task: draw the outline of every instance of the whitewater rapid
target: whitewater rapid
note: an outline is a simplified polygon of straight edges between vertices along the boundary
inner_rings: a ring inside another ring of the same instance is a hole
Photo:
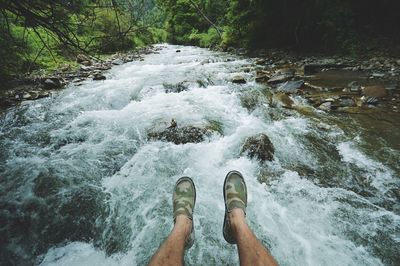
[[[394,265],[399,262],[400,217],[393,207],[386,208],[382,201],[391,202],[387,192],[399,187],[399,177],[394,169],[365,153],[359,146],[359,142],[337,126],[329,126],[325,115],[319,120],[277,107],[270,106],[261,100],[252,111],[242,106],[248,90],[263,90],[262,85],[255,84],[252,72],[243,71],[251,66],[251,60],[195,47],[159,45],[160,52],[144,56],[144,61],[137,61],[118,66],[107,72],[105,81],[86,81],[80,86],[71,85],[51,98],[26,103],[7,112],[0,120],[1,168],[1,201],[7,213],[1,215],[3,228],[11,228],[15,222],[13,211],[22,213],[29,223],[9,234],[2,245],[2,261],[6,261],[14,253],[22,263],[31,262],[42,265],[145,265],[172,228],[172,188],[180,176],[190,176],[196,185],[197,199],[194,214],[196,242],[184,257],[187,265],[239,265],[236,247],[225,243],[222,234],[224,211],[222,184],[227,172],[234,169],[242,172],[247,183],[249,196],[247,219],[251,228],[281,265]],[[202,142],[180,145],[147,139],[148,131],[168,127],[171,119],[175,119],[179,126],[204,126],[217,122],[223,134],[215,133]],[[245,139],[260,133],[267,134],[276,148],[273,162],[260,163],[240,154]],[[184,82],[188,90],[167,93],[165,88]],[[249,81],[244,85],[232,84],[232,77],[239,72]],[[369,194],[355,193],[363,181],[367,180]],[[29,203],[36,207],[25,207]]]

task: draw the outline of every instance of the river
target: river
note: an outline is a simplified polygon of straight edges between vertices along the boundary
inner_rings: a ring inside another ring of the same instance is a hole
[[[144,60],[116,66],[108,72],[106,81],[86,81],[80,86],[70,85],[52,97],[24,103],[20,106],[8,109],[0,118],[0,265],[145,265],[172,228],[172,190],[176,180],[183,175],[191,176],[196,185],[197,197],[194,218],[196,237],[195,245],[185,255],[186,265],[239,265],[236,247],[225,243],[222,234],[224,209],[222,186],[226,173],[233,169],[241,171],[247,182],[249,197],[247,220],[257,236],[281,265],[398,265],[400,258],[400,188],[400,152],[398,134],[398,124],[389,123],[386,133],[379,136],[380,129],[370,131],[371,120],[364,123],[348,115],[332,115],[319,111],[309,115],[271,105],[263,98],[264,86],[255,83],[251,73],[242,72],[253,63],[250,59],[194,47],[159,45],[160,52],[144,56]],[[175,119],[179,126],[205,126],[211,123],[220,129],[202,142],[181,145],[148,139],[148,131],[169,126],[171,119]],[[274,161],[261,163],[239,154],[245,139],[261,133],[268,135],[275,147]],[[237,71],[242,73],[248,81],[245,85],[230,82]],[[249,98],[257,100],[251,107],[245,104]],[[306,104],[301,97],[294,97],[295,102]]]

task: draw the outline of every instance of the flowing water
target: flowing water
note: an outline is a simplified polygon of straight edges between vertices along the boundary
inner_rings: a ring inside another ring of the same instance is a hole
[[[222,186],[226,173],[233,169],[242,171],[248,185],[249,201],[247,220],[257,236],[282,265],[397,265],[400,261],[400,217],[399,196],[400,156],[399,137],[385,138],[368,127],[371,123],[345,116],[334,116],[316,111],[311,115],[305,115],[270,104],[264,97],[266,89],[252,80],[253,73],[244,74],[248,81],[246,85],[236,85],[230,82],[233,76],[251,64],[252,60],[192,47],[160,45],[160,52],[145,56],[145,60],[117,66],[107,73],[107,81],[86,81],[80,88],[72,85],[51,98],[34,101],[6,111],[0,119],[0,265],[145,265],[172,228],[171,195],[175,181],[183,175],[191,176],[196,184],[197,196],[194,219],[196,243],[185,255],[186,265],[239,265],[236,247],[225,243],[222,233],[224,210]],[[219,129],[202,142],[181,145],[148,139],[149,131],[167,127],[173,117],[179,125],[204,127],[210,124]],[[267,134],[276,148],[273,162],[260,163],[240,154],[241,147],[247,138],[261,133]],[[387,136],[399,136],[397,116],[396,123],[385,124]],[[305,102],[302,98],[293,97],[297,103]]]

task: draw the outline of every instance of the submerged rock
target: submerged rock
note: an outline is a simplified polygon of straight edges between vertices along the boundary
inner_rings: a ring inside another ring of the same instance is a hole
[[[180,127],[174,119],[171,120],[171,125],[164,130],[163,131],[151,132],[148,135],[150,139],[155,140],[159,140],[163,141],[172,142],[175,144],[198,143],[204,141],[206,135],[210,135],[213,131],[213,127],[207,127],[203,128],[192,126],[186,126]]]
[[[251,158],[255,158],[261,161],[267,161],[265,160],[272,161],[275,150],[273,145],[268,136],[264,134],[260,134],[259,136],[256,136],[248,138],[242,148],[241,153],[241,154],[246,153]]]
[[[163,84],[163,86],[165,90],[166,93],[179,93],[185,91],[186,91],[190,88],[188,87],[192,84],[189,82],[184,81],[176,84]]]
[[[232,83],[239,84],[245,84],[246,82],[245,78],[244,77],[240,75],[237,75],[232,78]]]

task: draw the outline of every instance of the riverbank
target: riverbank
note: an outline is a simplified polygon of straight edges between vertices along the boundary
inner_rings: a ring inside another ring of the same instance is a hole
[[[252,58],[254,63],[247,68],[239,70],[234,82],[241,83],[254,80],[258,83],[263,83],[270,88],[272,92],[278,92],[283,106],[289,108],[293,108],[293,101],[286,96],[303,95],[313,107],[326,111],[354,113],[365,113],[378,108],[398,113],[400,109],[400,59],[389,57],[383,54],[375,54],[367,58],[356,58],[341,56],[303,55],[281,50],[264,50],[250,51],[243,49],[228,48],[227,52],[239,56]],[[97,60],[81,54],[77,56],[76,61],[81,66],[76,70],[72,70],[67,66],[49,75],[25,75],[20,78],[5,83],[0,93],[0,108],[4,109],[18,104],[24,101],[37,99],[50,96],[70,83],[78,85],[86,79],[101,80],[105,79],[103,72],[108,70],[113,66],[137,60],[142,60],[143,55],[157,52],[153,45],[125,53],[117,53],[104,60]]]
[[[118,52],[112,55],[107,56],[104,60],[97,59],[83,54],[76,55],[76,61],[79,65],[78,69],[73,69],[69,64],[49,74],[24,74],[17,78],[4,82],[0,91],[0,111],[19,104],[24,101],[29,101],[47,97],[51,97],[51,95],[67,86],[68,84],[73,83],[78,87],[85,79],[104,80],[107,78],[102,74],[114,66],[119,65],[136,60],[138,61],[143,60],[144,55],[158,52],[154,46],[148,46],[127,52]]]

